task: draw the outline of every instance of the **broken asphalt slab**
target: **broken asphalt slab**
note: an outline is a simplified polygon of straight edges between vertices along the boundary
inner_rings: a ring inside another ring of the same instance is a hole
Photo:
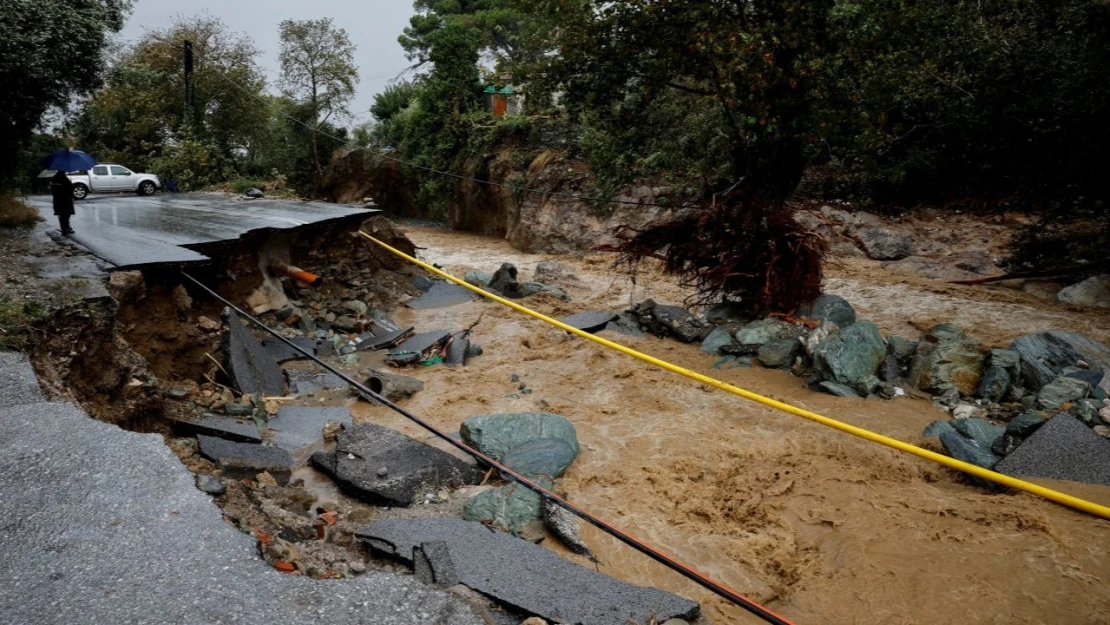
[[[306,407],[286,406],[279,409],[276,415],[268,421],[266,436],[275,446],[288,452],[297,464],[306,462],[312,454],[322,450],[324,445],[323,430],[330,423],[337,423],[348,429],[353,425],[350,409],[344,407]]]
[[[226,370],[232,381],[241,392],[256,395],[283,396],[285,387],[285,378],[282,369],[273,357],[233,311],[226,309],[224,313],[229,329],[225,339]]]
[[[1037,477],[1095,484],[1110,485],[1110,443],[1070,414],[1062,413],[1052,418],[994,467],[995,471],[1016,477]]]
[[[373,424],[361,424],[338,434],[337,447],[335,453],[317,453],[312,456],[312,463],[332,476],[342,485],[368,503],[378,505],[406,507],[428,492],[434,492],[444,487],[481,483],[484,472],[459,458],[390,429]]]
[[[602,330],[611,322],[617,319],[618,315],[605,311],[587,311],[571,315],[560,320],[562,323],[583,331],[592,333]]]
[[[493,531],[481,524],[454,519],[380,520],[359,531],[357,536],[376,550],[409,563],[413,563],[414,549],[419,547],[435,573],[437,565],[447,573],[447,566],[460,583],[506,604],[556,623],[574,623],[584,625],[627,625],[631,623],[665,622],[673,617],[691,621],[696,618],[701,608],[696,602],[653,588],[637,587],[575,564],[544,548],[505,533]],[[441,542],[446,544],[446,556],[441,548],[427,550],[425,546]]]
[[[322,391],[343,389],[349,386],[347,382],[337,375],[330,372],[320,372],[314,369],[287,369],[286,373],[289,379],[292,392],[299,395],[313,395]]]
[[[0,501],[4,501],[4,531],[0,532],[0,614],[5,625],[39,625],[46,622],[72,625],[162,623],[235,623],[239,625],[366,625],[420,625],[428,623],[484,625],[484,621],[458,597],[432,588],[411,577],[373,571],[351,579],[322,581],[279,573],[258,556],[257,541],[225,521],[219,507],[195,486],[195,478],[157,435],[133,433],[89,418],[76,405],[43,403],[0,409]]]
[[[272,446],[248,443],[240,443],[203,435],[197,435],[201,456],[216,463],[224,477],[236,480],[243,479],[255,479],[259,473],[268,472],[281,486],[287,484],[295,464],[293,457],[287,450]]]
[[[27,357],[21,354],[9,352],[0,353],[0,409],[13,406],[40,403],[45,401],[34,371]]]
[[[219,415],[206,413],[195,416],[171,417],[171,423],[177,429],[189,434],[214,436],[232,441],[251,443],[259,443],[263,440],[259,429],[253,419],[240,419]]]
[[[426,293],[407,302],[408,307],[417,310],[426,310],[452,307],[476,300],[478,296],[468,289],[453,283],[438,280]]]
[[[308,358],[309,357],[296,350],[284,342],[277,339],[262,341],[263,348],[268,352],[275,362],[279,364],[295,360]],[[305,337],[294,337],[289,339],[293,343],[306,351],[310,354],[315,355],[317,350],[315,340]]]

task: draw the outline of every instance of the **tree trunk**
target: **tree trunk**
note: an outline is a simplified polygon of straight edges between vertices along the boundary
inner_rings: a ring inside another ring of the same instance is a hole
[[[314,187],[314,196],[318,196],[322,180],[323,174],[318,148],[318,126],[314,124],[312,135],[312,146],[316,172]]]

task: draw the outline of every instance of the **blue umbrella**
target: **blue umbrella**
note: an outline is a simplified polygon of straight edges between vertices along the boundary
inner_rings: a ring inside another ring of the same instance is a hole
[[[54,171],[72,172],[77,171],[86,171],[91,169],[98,164],[96,160],[86,153],[78,150],[69,149],[59,151],[52,154],[42,161],[45,168]]]

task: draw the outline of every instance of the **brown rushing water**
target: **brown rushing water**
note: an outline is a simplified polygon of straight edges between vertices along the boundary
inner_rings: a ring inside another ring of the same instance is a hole
[[[991,495],[962,482],[955,472],[703,386],[580,339],[492,303],[478,302],[443,310],[398,312],[398,320],[422,330],[463,328],[484,315],[473,336],[486,352],[464,369],[428,368],[412,372],[428,385],[405,406],[450,432],[469,416],[499,412],[550,411],[568,416],[577,427],[583,453],[560,483],[570,500],[802,624],[1052,624],[1110,623],[1110,523],[1024,494]],[[1110,328],[1106,315],[1081,314],[1003,289],[949,287],[883,271],[861,260],[834,270],[828,285],[886,330],[916,339],[915,328],[938,321],[956,322],[989,344],[1001,344],[1021,334],[1056,327],[1079,330],[1105,341]],[[918,445],[923,426],[943,416],[926,401],[907,399],[888,402],[842,399],[807,391],[800,380],[785,373],[758,369],[712,370],[715,358],[675,341],[614,335],[608,337],[650,354],[765,395]],[[645,297],[679,303],[683,294],[669,277],[648,270],[636,286],[611,270],[608,256],[557,257],[582,277],[568,304],[546,297],[529,299],[529,305],[554,316],[601,307],[616,310]],[[761,622],[588,525],[582,534],[600,558],[602,572],[641,585],[653,585],[697,600],[713,623]],[[555,257],[519,253],[500,240],[411,226],[406,230],[427,259],[460,276],[468,269],[491,271],[507,260],[516,264],[528,280],[537,262]],[[385,409],[360,403],[355,414],[426,440],[428,434]],[[1110,488],[1063,483],[1051,486],[1094,500],[1110,503]],[[535,391],[513,400],[515,373]],[[589,563],[548,542],[544,543],[585,565]]]

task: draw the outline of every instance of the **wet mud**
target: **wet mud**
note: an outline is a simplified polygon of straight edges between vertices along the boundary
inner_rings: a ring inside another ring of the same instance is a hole
[[[450,432],[471,415],[499,412],[548,411],[566,415],[576,425],[583,452],[560,483],[570,500],[800,623],[918,624],[952,622],[973,624],[1110,623],[1110,541],[1110,523],[1025,494],[989,494],[967,483],[955,472],[703,386],[587,342],[492,303],[474,302],[446,309],[398,311],[396,322],[423,330],[459,330],[482,318],[471,338],[486,351],[463,368],[430,367],[408,371],[427,386],[404,406]],[[916,338],[920,328],[942,320],[962,325],[988,345],[1001,345],[1024,333],[1059,327],[1110,340],[1110,318],[1105,314],[1066,308],[1002,287],[957,287],[881,269],[877,264],[854,259],[830,270],[829,290],[850,300],[863,318],[875,320],[885,332]],[[556,318],[584,310],[620,309],[648,297],[678,304],[686,294],[656,268],[645,267],[635,284],[611,267],[611,257],[599,254],[565,257],[523,254],[498,240],[424,227],[406,227],[424,258],[459,276],[472,269],[490,271],[504,262],[514,262],[528,280],[539,261],[555,259],[568,265],[579,279],[564,284],[573,302],[540,295],[526,303]],[[927,401],[907,398],[891,402],[841,399],[808,391],[798,377],[762,369],[713,370],[714,358],[679,342],[605,334],[610,339],[738,386],[914,444],[929,446],[919,435],[926,424],[944,416]],[[636,584],[653,585],[700,601],[713,623],[755,623],[760,621],[589,526],[582,535],[600,560],[600,571]],[[355,420],[380,423],[425,441],[429,435],[383,407],[358,402]],[[1097,501],[1110,502],[1110,489],[1058,482],[1055,488]],[[594,564],[549,542],[544,543],[588,567]],[[525,396],[511,380],[514,373],[534,392]]]

